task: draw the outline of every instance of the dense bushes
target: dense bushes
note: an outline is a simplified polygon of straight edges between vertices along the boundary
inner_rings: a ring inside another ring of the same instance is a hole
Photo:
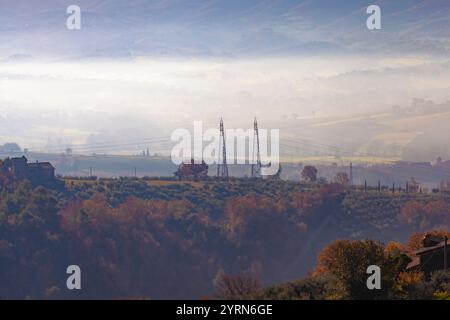
[[[338,238],[364,238],[375,234],[384,240],[394,234],[407,234],[430,215],[432,222],[425,225],[448,225],[447,215],[440,213],[450,202],[444,195],[434,198],[420,194],[398,197],[348,190],[337,184],[310,184],[271,180],[235,179],[228,183],[222,181],[190,182],[163,181],[124,178],[93,181],[74,180],[67,183],[67,188],[64,192],[51,191],[40,187],[33,189],[27,182],[1,189],[0,199],[0,298],[107,298],[130,297],[171,298],[196,298],[213,293],[214,281],[222,269],[225,274],[247,274],[258,282],[243,281],[244,286],[256,287],[259,282],[262,286],[300,277],[313,269],[316,255],[326,244]],[[259,289],[258,294],[264,297],[290,297],[298,299],[335,298],[357,294],[359,282],[354,284],[332,272],[333,260],[319,259],[319,267],[327,271],[320,275],[283,288]],[[393,270],[401,269],[402,263],[394,244],[382,249],[376,241],[361,246],[352,244],[354,250],[341,256],[357,261],[363,259],[381,263]],[[82,270],[83,288],[80,293],[65,290],[66,267],[76,263]],[[402,220],[402,209],[408,201],[419,201],[425,208],[420,219]],[[228,278],[229,288],[233,288],[233,278]],[[433,201],[442,201],[437,205],[428,205]],[[348,269],[359,275],[360,270]],[[379,253],[369,255],[369,249]],[[338,280],[340,287],[333,286]],[[391,256],[386,258],[387,250]],[[348,268],[357,266],[347,264]]]
[[[11,192],[3,192],[0,203],[0,256],[1,262],[0,283],[0,296],[4,298],[47,298],[76,297],[91,298],[136,297],[167,298],[198,297],[213,290],[212,280],[221,268],[228,272],[257,271],[267,279],[276,279],[277,272],[296,251],[299,244],[305,237],[306,226],[303,222],[298,201],[276,201],[264,195],[254,195],[236,196],[232,187],[229,191],[232,196],[220,199],[212,205],[197,203],[216,186],[198,189],[188,184],[178,184],[168,187],[176,196],[169,200],[162,200],[157,194],[147,193],[147,187],[139,181],[122,180],[93,185],[88,183],[74,186],[72,190],[60,194],[41,188],[33,189],[26,182]],[[65,289],[65,268],[71,264],[78,264],[83,271],[83,290],[79,294]],[[220,215],[206,211],[220,207]],[[104,192],[95,191],[99,186],[104,187]],[[130,196],[136,193],[142,197]],[[159,188],[151,185],[151,190]],[[313,205],[307,204],[309,211]]]
[[[300,280],[294,281],[279,285],[269,287],[259,292],[256,297],[260,299],[281,300],[317,300],[338,299],[343,297],[343,292],[337,279],[329,275],[322,275],[318,276],[310,276]]]
[[[450,224],[450,205],[442,199],[437,199],[424,204],[417,201],[411,201],[405,204],[405,205],[401,210],[399,217],[401,222],[407,225],[413,226],[419,230],[423,230],[431,228],[447,228]]]
[[[329,245],[320,253],[316,270],[310,275],[303,279],[269,287],[263,290],[259,289],[253,292],[247,293],[246,297],[251,299],[255,297],[261,299],[297,299],[306,300],[331,299],[450,299],[450,270],[437,271],[429,275],[419,272],[404,272],[406,266],[410,260],[404,253],[408,246],[390,242],[385,246],[380,243],[369,240],[362,241],[337,241]],[[381,273],[381,290],[368,290],[366,282],[369,275],[365,272],[370,265],[376,265],[380,267]]]

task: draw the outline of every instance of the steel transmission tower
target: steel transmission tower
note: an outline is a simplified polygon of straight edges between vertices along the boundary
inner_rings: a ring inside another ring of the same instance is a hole
[[[251,177],[260,177],[261,175],[261,160],[260,153],[259,134],[257,120],[255,117],[254,122],[254,126],[253,147],[252,163],[251,172]],[[257,150],[256,164],[254,163],[255,161],[254,154],[255,156],[255,145]]]
[[[219,151],[218,159],[217,172],[217,177],[228,179],[228,170],[226,154],[226,145],[225,132],[223,123],[223,119],[221,117],[220,124],[220,129],[219,146],[219,150],[221,145],[222,145],[222,158]]]

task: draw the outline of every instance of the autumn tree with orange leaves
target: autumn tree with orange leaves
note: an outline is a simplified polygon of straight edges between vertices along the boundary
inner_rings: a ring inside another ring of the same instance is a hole
[[[388,290],[394,283],[396,274],[398,274],[398,269],[404,268],[406,261],[402,263],[395,260],[400,258],[400,251],[397,251],[397,247],[392,244],[386,250],[381,243],[370,240],[360,241],[338,240],[326,247],[319,253],[317,266],[315,272],[316,275],[327,274],[334,276],[339,280],[339,284],[342,290],[343,298],[352,299],[370,299],[386,297]],[[382,279],[382,290],[368,290],[366,284],[368,276],[367,268],[372,265],[378,266],[383,270]]]

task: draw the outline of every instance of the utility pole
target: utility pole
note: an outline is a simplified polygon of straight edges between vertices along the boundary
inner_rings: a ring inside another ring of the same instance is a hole
[[[260,153],[259,134],[257,120],[255,117],[254,122],[254,126],[253,147],[252,162],[251,173],[251,177],[259,177],[261,174],[261,162]],[[256,164],[255,166],[254,159],[255,143],[256,141],[257,156],[256,160]]]
[[[353,186],[353,169],[352,162],[350,162],[350,170],[349,174],[350,186]]]
[[[367,192],[367,180],[365,180],[364,188],[364,192]]]
[[[90,166],[90,177],[92,177],[92,166]]]
[[[378,181],[378,191],[380,194],[381,190],[381,183],[379,179]]]
[[[220,151],[219,152],[217,170],[217,177],[228,179],[228,170],[226,152],[226,143],[225,132],[224,128],[223,119],[221,117],[220,124],[220,129],[219,150],[220,148],[220,144],[222,144],[222,160],[220,155]]]
[[[448,266],[447,255],[448,253],[447,248],[448,250],[447,246],[448,238],[446,234],[444,237],[444,270],[447,270]]]

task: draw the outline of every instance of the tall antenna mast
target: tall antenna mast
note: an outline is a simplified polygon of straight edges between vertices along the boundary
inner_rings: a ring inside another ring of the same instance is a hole
[[[223,119],[221,117],[220,124],[220,131],[219,148],[220,150],[220,146],[222,143],[222,162],[221,160],[220,151],[219,153],[218,160],[217,173],[217,177],[220,177],[228,179],[228,170],[226,154],[226,145],[225,132],[223,123]]]
[[[251,177],[259,177],[261,174],[261,160],[260,153],[259,134],[257,120],[255,117],[254,122],[254,126],[253,147],[252,166],[251,173]],[[256,166],[254,162],[255,141],[256,140],[257,157],[256,162]]]

